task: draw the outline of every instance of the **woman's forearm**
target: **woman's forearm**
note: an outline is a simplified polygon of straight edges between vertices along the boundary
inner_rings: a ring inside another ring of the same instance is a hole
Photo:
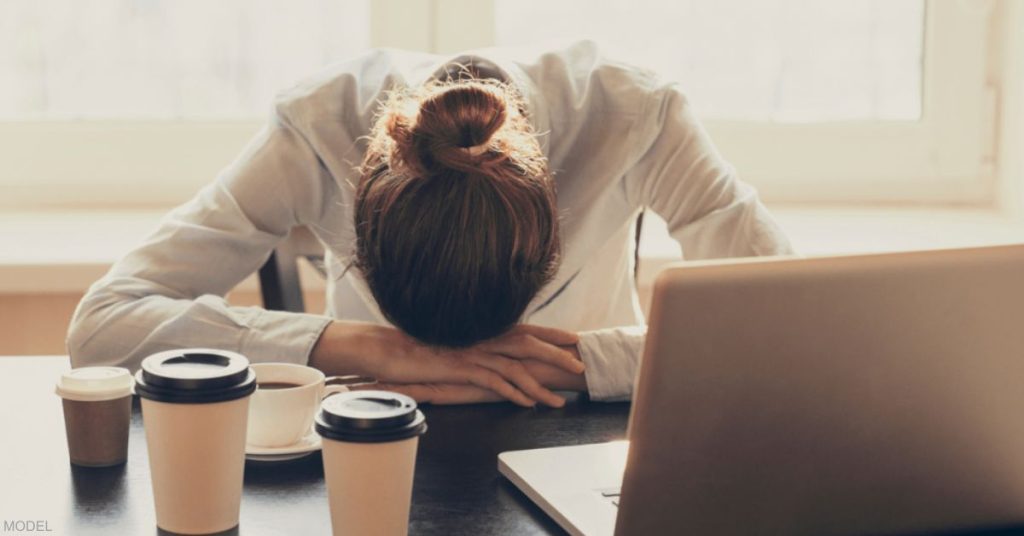
[[[310,353],[308,365],[318,369],[329,375],[371,375],[371,370],[365,360],[372,350],[366,346],[371,342],[375,325],[366,323],[345,321],[333,321],[323,332]]]
[[[374,377],[385,383],[412,384],[448,383],[488,387],[480,379],[479,372],[465,366],[467,358],[456,351],[447,352],[419,345],[394,328],[362,322],[333,321],[323,332],[310,354],[308,364],[328,375],[357,375]],[[535,358],[519,359],[526,368],[528,373],[548,390],[586,391],[587,386],[584,374],[570,372],[563,368],[546,363]],[[579,355],[575,346],[561,346],[571,352],[578,361]],[[492,359],[503,360],[508,359],[496,354]],[[510,376],[504,380],[517,382],[516,377]],[[488,369],[486,374],[494,374]]]

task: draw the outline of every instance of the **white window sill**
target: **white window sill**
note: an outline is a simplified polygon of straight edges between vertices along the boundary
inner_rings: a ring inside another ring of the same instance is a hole
[[[141,241],[155,228],[163,215],[162,211],[89,211],[0,213],[0,294],[79,293],[104,274],[115,260]],[[908,250],[1024,242],[1024,223],[995,211],[968,209],[801,207],[776,207],[771,210],[802,255],[818,255]],[[663,223],[646,220],[641,251],[640,286],[646,286],[660,267],[679,258],[679,248],[665,232]],[[322,288],[322,281],[310,270],[303,273],[303,281],[310,289]],[[239,285],[241,290],[259,289],[254,276]]]
[[[36,294],[81,293],[108,271],[112,263],[154,231],[166,211],[52,211],[0,213],[0,294]],[[300,263],[300,276],[304,284],[312,289],[323,288],[322,278],[306,263]],[[235,288],[241,291],[258,291],[258,279],[253,274]]]
[[[985,209],[922,208],[817,206],[773,206],[769,210],[791,239],[795,248],[800,254],[809,256],[900,251],[999,244],[1003,243],[1024,242],[1024,221],[1016,219],[995,210]],[[676,258],[680,257],[680,247],[668,236],[663,222],[657,218],[651,218],[651,225],[645,224],[641,250],[641,257]]]
[[[775,205],[770,210],[789,237],[798,254],[809,256],[887,252],[989,245],[1011,243],[1024,243],[1024,222],[995,210],[942,208],[781,206]],[[667,235],[664,222],[653,217],[650,225],[645,222],[640,255],[642,259],[638,281],[641,291],[653,282],[654,275],[664,266],[681,258],[679,245]]]

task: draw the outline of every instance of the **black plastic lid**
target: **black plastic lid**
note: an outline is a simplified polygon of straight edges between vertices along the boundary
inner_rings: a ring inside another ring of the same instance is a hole
[[[397,441],[421,435],[426,432],[427,428],[424,415],[417,408],[416,402],[408,396],[388,391],[359,390],[336,394],[325,399],[316,418],[315,430],[324,438],[348,442],[371,443]]]
[[[141,368],[135,375],[135,391],[140,397],[162,402],[177,403],[209,403],[233,400],[250,395],[256,388],[256,377],[245,357],[235,352],[213,349],[193,348],[167,351],[152,355],[143,360]]]

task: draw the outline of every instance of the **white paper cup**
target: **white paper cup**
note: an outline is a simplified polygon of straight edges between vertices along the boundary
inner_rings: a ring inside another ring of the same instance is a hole
[[[157,524],[162,530],[183,534],[205,534],[225,531],[238,526],[243,477],[247,420],[250,395],[255,389],[256,379],[245,358],[237,353],[206,349],[189,349],[161,353],[146,358],[136,376],[136,392],[140,396],[149,456]]]
[[[425,418],[411,398],[397,393],[382,391],[354,391],[327,398],[316,418],[316,429],[323,439],[323,463],[327,485],[333,535],[407,535],[416,452],[419,436],[426,432]]]
[[[328,378],[320,371],[312,367],[287,363],[259,363],[251,366],[257,377],[257,389],[250,400],[247,445],[259,447],[284,447],[298,442],[311,431],[314,417],[322,399],[332,394],[349,391],[347,385],[327,385],[328,381],[336,378]],[[295,387],[270,389],[261,388],[260,384],[291,384]]]
[[[177,404],[156,402],[143,398],[141,402],[145,423],[157,522],[159,528],[179,534],[208,534],[227,530],[239,525],[240,507],[244,467],[245,435],[248,401],[247,397],[230,401],[207,404]]]

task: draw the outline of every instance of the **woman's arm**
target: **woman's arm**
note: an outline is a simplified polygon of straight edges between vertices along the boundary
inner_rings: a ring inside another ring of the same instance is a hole
[[[760,201],[754,188],[738,179],[735,169],[719,154],[710,137],[696,118],[685,96],[671,84],[652,94],[646,117],[650,126],[646,151],[625,178],[625,191],[632,204],[639,207],[649,207],[667,222],[670,233],[681,245],[684,257],[689,260],[698,259],[791,254],[792,249],[787,238]]]
[[[791,254],[792,250],[786,237],[759,200],[755,189],[739,180],[734,169],[716,150],[710,138],[696,119],[685,97],[672,85],[652,93],[645,118],[648,129],[640,142],[643,154],[625,178],[625,191],[630,203],[638,207],[648,207],[665,219],[671,234],[681,246],[685,259],[694,259]],[[587,382],[591,398],[598,400],[623,400],[631,396],[646,336],[645,326],[628,326],[580,333],[579,352],[588,369]]]
[[[254,361],[305,362],[311,348],[329,321],[328,317],[230,306],[222,296],[261,265],[275,245],[296,225],[317,221],[322,200],[336,197],[336,187],[305,140],[279,111],[248,145],[239,158],[190,201],[169,213],[146,241],[119,260],[103,278],[96,282],[82,299],[69,326],[67,345],[74,366],[106,364],[137,368],[144,357],[156,351],[185,347],[212,347],[239,351]]]

